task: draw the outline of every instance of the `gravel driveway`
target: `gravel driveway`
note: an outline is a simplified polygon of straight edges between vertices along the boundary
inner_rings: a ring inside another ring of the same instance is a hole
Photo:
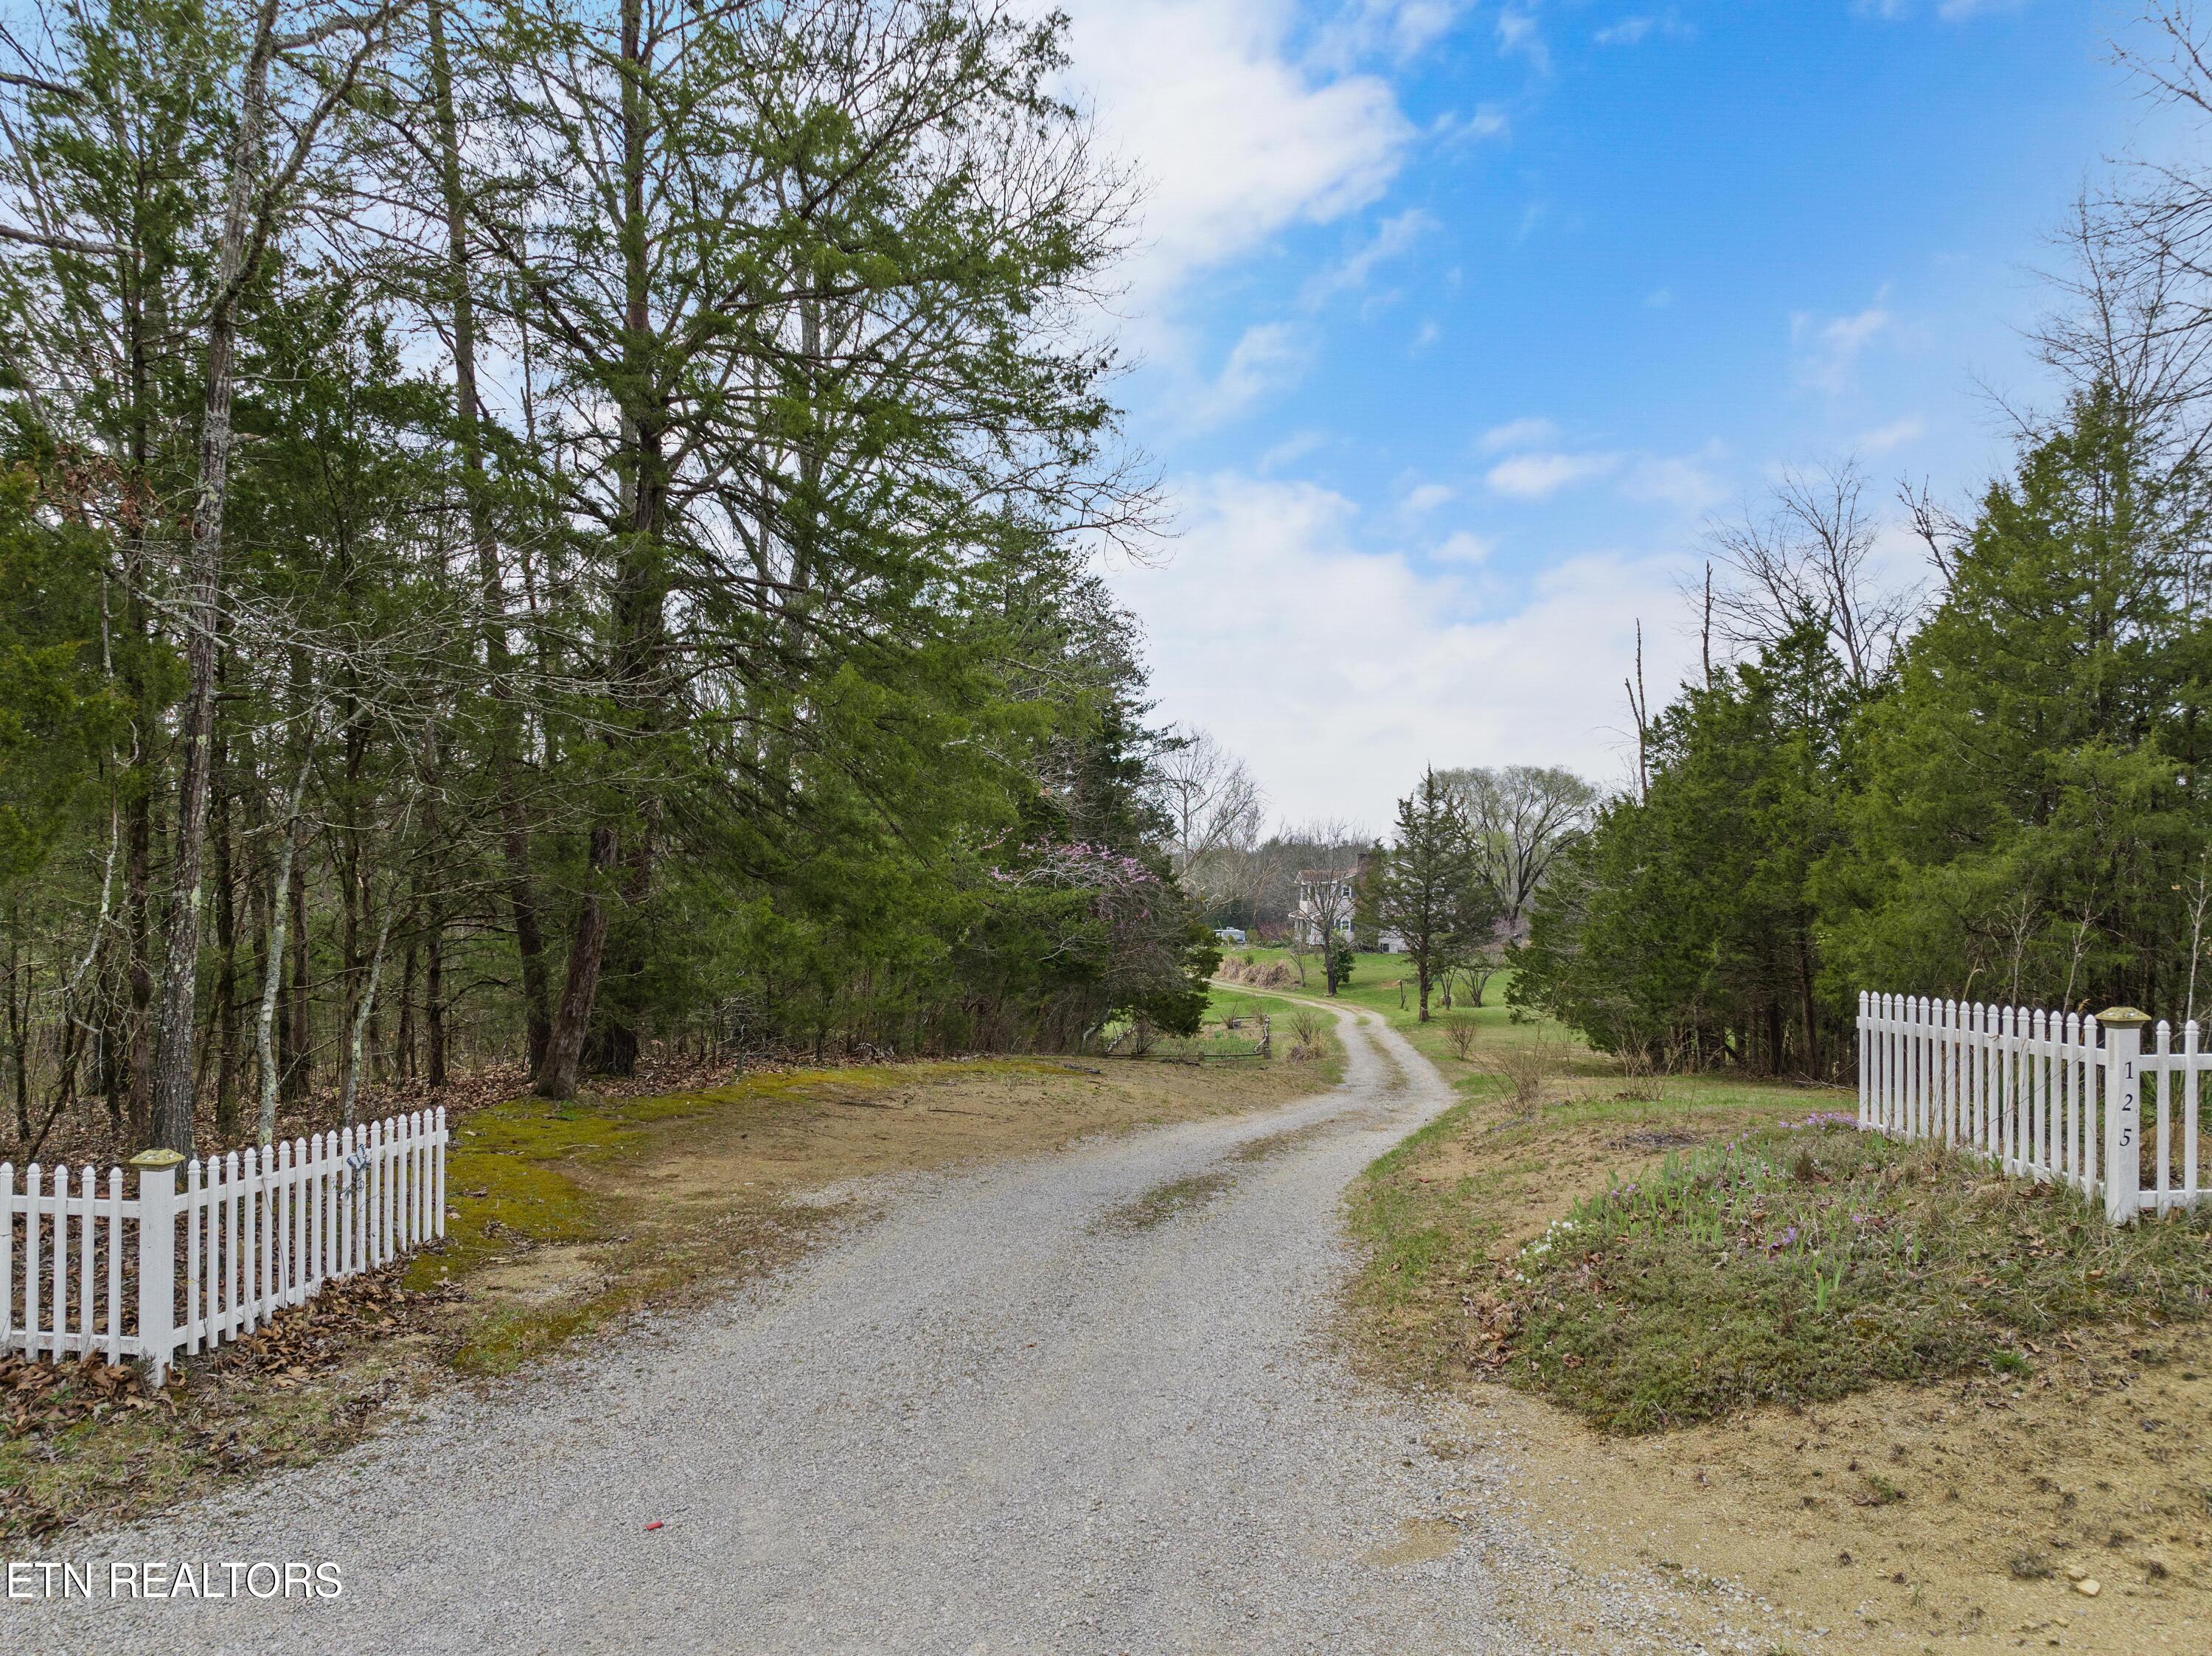
[[[882,1216],[717,1311],[645,1326],[486,1399],[455,1396],[347,1454],[118,1535],[79,1538],[79,1558],[336,1561],[345,1591],[325,1601],[0,1603],[0,1647],[77,1652],[134,1651],[879,1653],[1455,1652],[1681,1647],[1685,1593],[1639,1580],[1591,1580],[1534,1538],[1510,1513],[1504,1465],[1431,1453],[1424,1411],[1350,1380],[1325,1343],[1331,1295],[1349,1265],[1336,1214],[1343,1186],[1367,1161],[1450,1101],[1437,1073],[1392,1031],[1342,1016],[1348,1079],[1328,1095],[1254,1117],[1176,1127],[865,1193]],[[1225,1192],[1145,1228],[1115,1222],[1113,1211],[1169,1181],[1220,1164],[1233,1175]],[[1276,1156],[1224,1162],[1242,1144],[1311,1125]]]

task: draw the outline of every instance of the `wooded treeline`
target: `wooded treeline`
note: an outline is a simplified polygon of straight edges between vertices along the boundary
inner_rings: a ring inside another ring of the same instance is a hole
[[[115,1149],[234,1137],[314,1098],[350,1116],[365,1084],[441,1082],[463,1065],[523,1059],[548,1097],[660,1050],[1027,1047],[1071,1043],[1112,1011],[1140,1008],[1170,1028],[1194,1018],[1211,953],[1174,883],[1134,628],[1086,567],[1088,547],[1146,530],[1152,500],[1121,450],[1095,300],[1127,231],[1127,191],[1054,92],[1061,27],[989,0],[393,0],[355,9],[282,0],[41,0],[9,27],[0,99],[0,936],[4,936],[8,1125],[29,1147],[60,1121],[100,1124]]]
[[[1638,786],[1607,806],[1540,898],[1513,997],[1574,1022],[1607,1048],[1763,1072],[1837,1077],[1855,1061],[1850,1016],[1860,988],[2076,1010],[2131,1002],[2171,1018],[2203,1016],[2212,1002],[2212,786],[2206,697],[2212,688],[2212,173],[2197,166],[2124,168],[2107,193],[2085,202],[2068,235],[2071,273],[2037,344],[2063,390],[2053,414],[2021,416],[2015,466],[1955,519],[1915,490],[1901,500],[1932,573],[1924,593],[1884,584],[1875,514],[1855,467],[1788,479],[1769,517],[1722,531],[1702,603],[1706,670],[1656,714],[1630,691],[1641,735]],[[2151,90],[2201,121],[2212,117],[2211,40],[2187,8],[2167,8],[2130,64]]]

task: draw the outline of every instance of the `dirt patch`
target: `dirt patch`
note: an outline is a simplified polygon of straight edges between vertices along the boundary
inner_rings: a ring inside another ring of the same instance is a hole
[[[1765,1410],[1727,1422],[1630,1441],[1601,1436],[1544,1402],[1491,1385],[1465,1394],[1470,1436],[1503,1449],[1524,1469],[1515,1487],[1529,1506],[1595,1561],[1623,1559],[1736,1580],[1811,1630],[2008,1649],[2020,1643],[2111,1652],[2206,1648],[2212,1637],[2212,1339],[2193,1329],[2154,1334],[2148,1344],[2081,1341],[2021,1386],[1977,1380],[1911,1388],[1887,1386],[1798,1412]]]
[[[1656,1129],[1626,1134],[1607,1142],[1609,1148],[1651,1153],[1693,1145],[1699,1142],[1698,1135],[1674,1130]]]
[[[1258,1137],[1247,1143],[1231,1154],[1231,1160],[1245,1163],[1262,1162],[1293,1150],[1340,1126],[1340,1119],[1330,1119]]]
[[[1394,1568],[1430,1562],[1451,1556],[1458,1548],[1462,1532],[1458,1525],[1446,1519],[1419,1518],[1402,1520],[1400,1526],[1400,1540],[1388,1546],[1376,1549],[1364,1555],[1362,1562],[1377,1568]]]
[[[1229,1189],[1234,1179],[1226,1169],[1213,1169],[1164,1183],[1100,1216],[1102,1229],[1147,1230],[1206,1205]]]

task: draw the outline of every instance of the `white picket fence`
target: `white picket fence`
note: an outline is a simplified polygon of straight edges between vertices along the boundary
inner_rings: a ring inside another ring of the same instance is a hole
[[[137,1194],[124,1196],[124,1169],[51,1169],[0,1163],[0,1347],[57,1361],[90,1355],[140,1361],[157,1385],[178,1356],[210,1350],[265,1324],[278,1309],[309,1300],[324,1284],[384,1264],[445,1233],[447,1127],[443,1108],[184,1164],[179,1188],[179,1158],[160,1151],[134,1159]]]
[[[1863,992],[1859,1004],[1859,1122],[1862,1128],[1908,1139],[1933,1139],[1979,1152],[2014,1176],[2067,1184],[2103,1204],[2112,1224],[2130,1223],[2141,1214],[2185,1210],[2207,1199],[2198,1077],[2212,1067],[2197,1022],[2185,1023],[2178,1049],[2170,1024],[2124,1007],[2093,1016]],[[2154,1083],[2155,1125],[2145,1132],[2145,1083]]]

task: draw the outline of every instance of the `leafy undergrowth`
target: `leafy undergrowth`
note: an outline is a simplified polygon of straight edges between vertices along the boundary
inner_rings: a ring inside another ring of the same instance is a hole
[[[2170,1219],[2115,1231],[2073,1192],[1999,1178],[1984,1165],[1935,1146],[1907,1146],[1857,1131],[1849,1116],[1817,1114],[1689,1154],[1672,1153],[1656,1170],[1585,1198],[1521,1251],[1484,1320],[1485,1360],[1514,1385],[1544,1392],[1610,1431],[1637,1434],[1717,1417],[1750,1404],[1829,1401],[1882,1380],[1910,1381],[1974,1369],[2025,1374],[2024,1343],[2092,1322],[2162,1323],[2212,1311],[2212,1222]],[[1419,1251],[1417,1230],[1398,1244]]]

